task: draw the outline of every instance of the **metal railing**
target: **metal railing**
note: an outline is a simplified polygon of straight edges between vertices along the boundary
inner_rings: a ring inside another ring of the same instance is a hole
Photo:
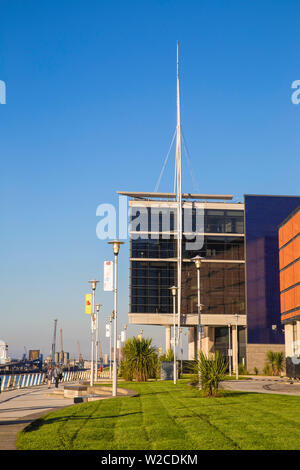
[[[48,383],[47,374],[44,372],[31,372],[27,373],[21,373],[5,375],[0,375],[0,388],[1,392],[10,390],[27,388],[42,385]],[[90,370],[85,370],[81,371],[63,371],[63,377],[59,382],[71,382],[81,380],[90,380]],[[105,370],[101,372],[98,372],[98,378],[109,378],[109,370]],[[54,378],[52,378],[52,383],[54,383]]]

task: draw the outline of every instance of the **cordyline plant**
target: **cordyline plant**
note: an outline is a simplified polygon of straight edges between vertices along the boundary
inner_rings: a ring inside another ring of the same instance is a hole
[[[284,369],[284,356],[283,352],[278,352],[268,351],[266,355],[267,361],[267,363],[264,370],[267,372],[271,373],[271,375],[279,376]]]
[[[132,337],[127,340],[122,351],[124,359],[121,363],[120,374],[127,380],[146,381],[150,378],[156,378],[158,359],[157,348],[151,345],[152,339]]]
[[[194,371],[197,375],[197,381],[200,375],[201,387],[205,396],[211,397],[213,396],[217,396],[220,382],[224,379],[227,367],[227,364],[225,360],[224,356],[217,351],[214,355],[205,356],[201,351],[199,358],[194,366]]]

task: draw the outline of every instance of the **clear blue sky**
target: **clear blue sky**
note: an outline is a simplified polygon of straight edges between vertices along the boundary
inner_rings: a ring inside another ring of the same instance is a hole
[[[291,103],[291,83],[300,77],[300,3],[296,1],[214,1],[139,1],[63,0],[41,1],[1,0],[0,5],[0,77],[7,85],[7,105],[0,105],[0,156],[1,252],[0,295],[1,321],[0,338],[8,342],[10,355],[22,354],[24,348],[40,348],[45,355],[50,351],[54,318],[58,318],[58,330],[63,327],[64,349],[75,354],[77,339],[85,356],[89,355],[89,319],[84,314],[84,295],[89,291],[88,280],[96,276],[101,282],[97,295],[107,319],[112,309],[112,293],[103,293],[103,261],[111,258],[111,247],[96,238],[96,207],[102,203],[117,203],[116,190],[154,190],[165,157],[176,125],[176,40],[180,41],[182,124],[197,181],[195,189],[188,167],[184,164],[183,190],[207,193],[231,193],[240,201],[244,193],[299,195],[299,139],[300,107]],[[120,324],[128,321],[128,242],[120,252]],[[160,190],[171,190],[173,182],[173,166],[170,160],[161,184]],[[163,328],[144,329],[157,345],[163,344]],[[136,334],[137,328],[130,326],[128,334]],[[102,348],[108,350],[105,339]]]

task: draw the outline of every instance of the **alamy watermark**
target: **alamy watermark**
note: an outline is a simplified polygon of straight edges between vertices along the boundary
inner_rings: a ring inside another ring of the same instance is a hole
[[[0,80],[0,104],[6,104],[6,85],[4,81]]]
[[[296,90],[292,93],[291,98],[292,103],[297,105],[298,104],[300,103],[300,80],[294,80],[292,83],[291,88]]]
[[[177,208],[175,203],[168,205],[163,203],[158,206],[135,205],[128,208],[126,196],[119,196],[118,212],[114,204],[103,203],[98,206],[96,212],[96,216],[101,218],[96,227],[96,235],[101,240],[112,240],[116,238],[125,240],[129,238],[133,240],[142,239],[146,240],[171,239],[177,239],[178,235],[177,222]],[[182,209],[182,232],[186,250],[199,250],[203,247],[204,239],[204,207],[199,203],[196,208],[187,207]]]

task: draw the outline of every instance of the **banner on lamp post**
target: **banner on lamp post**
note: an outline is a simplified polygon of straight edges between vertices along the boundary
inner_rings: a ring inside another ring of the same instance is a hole
[[[123,331],[121,331],[121,341],[123,344],[126,340],[126,333],[123,329]]]
[[[92,331],[94,331],[98,328],[97,327],[96,315],[93,315],[91,316],[92,320]]]
[[[92,294],[86,294],[85,299],[85,314],[92,314]]]
[[[113,291],[113,262],[111,261],[104,261],[104,291]]]
[[[106,324],[106,337],[109,338],[110,338],[111,334],[111,331],[110,324]]]

